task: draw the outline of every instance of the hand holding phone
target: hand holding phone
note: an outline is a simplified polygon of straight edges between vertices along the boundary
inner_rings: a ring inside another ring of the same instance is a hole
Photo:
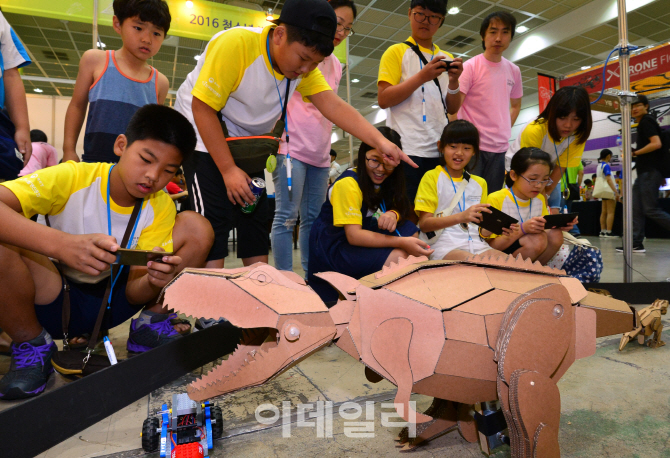
[[[145,250],[130,249],[118,248],[116,252],[116,260],[113,264],[135,266],[147,266],[149,262],[162,262],[163,257],[172,256],[172,252]]]

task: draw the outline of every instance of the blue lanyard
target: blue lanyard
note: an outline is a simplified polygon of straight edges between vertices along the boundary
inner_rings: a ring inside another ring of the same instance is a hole
[[[266,47],[268,58],[272,72],[277,92],[279,97],[280,107],[283,113],[284,108],[282,99],[280,91],[279,92],[278,84],[274,70],[270,53],[269,41],[270,35],[268,32],[266,43]],[[288,112],[285,121],[284,129],[286,134],[286,141],[288,147],[289,142],[288,119]],[[285,78],[286,84],[290,84],[288,78]],[[287,148],[287,157],[290,157],[290,155]]]
[[[513,198],[517,208],[520,219],[523,225],[524,221],[520,212],[520,208],[519,206],[513,190],[510,189],[510,192]],[[532,197],[529,201],[529,217],[533,218],[532,217]]]
[[[457,193],[457,188],[456,190],[455,184],[447,169],[443,165],[443,168],[448,177],[449,177],[455,194]],[[458,202],[459,211],[462,212],[464,211],[466,207],[465,196],[465,192],[464,191],[462,198],[463,204],[462,208],[460,202]],[[469,230],[469,224],[467,224],[467,229],[469,241],[473,240],[472,239]],[[466,178],[462,176],[462,180]]]
[[[380,204],[380,210],[383,212],[381,213],[386,213],[386,209],[384,200],[382,200],[382,202]],[[397,228],[395,231],[397,235],[401,237],[401,235],[398,230]]]
[[[112,235],[111,213],[110,196],[110,190],[111,172],[116,164],[114,164],[109,170],[108,174],[107,191],[106,190],[107,203],[108,235]],[[122,265],[117,273],[116,277],[112,277],[109,296],[107,309],[110,309],[112,298],[113,289],[122,271],[124,266]],[[129,239],[126,247],[123,248],[128,248],[134,239],[134,235],[136,231],[141,213],[142,209],[141,206],[136,219]]]
[[[422,97],[422,118],[424,124],[426,121],[425,98],[425,93],[424,84],[421,85]],[[435,53],[435,48],[433,44],[433,48],[431,56],[431,62],[434,57]],[[421,59],[419,59],[420,67],[421,71],[423,67],[423,63]]]
[[[559,156],[557,151],[557,147],[555,142],[552,138],[552,142],[554,146],[557,160],[557,165],[561,171],[561,180],[562,182],[564,176],[564,172],[560,164]],[[567,137],[568,143],[566,147],[567,156],[566,161],[566,167],[565,172],[567,175],[567,169],[569,166],[569,150],[570,138],[571,136]],[[568,186],[568,181],[566,176],[566,178],[565,185]]]

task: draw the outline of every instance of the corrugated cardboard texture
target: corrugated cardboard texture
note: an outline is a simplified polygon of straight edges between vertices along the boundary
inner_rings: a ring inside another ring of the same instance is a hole
[[[496,289],[495,289],[482,295],[460,305],[456,309],[457,311],[481,315],[503,314],[506,311],[510,303],[516,299],[520,294],[512,292]]]
[[[580,281],[573,277],[559,277],[561,284],[566,287],[570,296],[572,303],[575,304],[585,298],[588,293]]]
[[[349,330],[346,330],[337,342],[336,345],[355,359],[360,360],[360,356],[353,341]]]
[[[444,325],[447,339],[473,343],[486,346],[488,345],[484,316],[460,312],[457,308],[456,310],[447,311],[443,312]]]
[[[435,373],[468,378],[475,378],[483,380],[495,381],[497,377],[497,365],[493,359],[493,350],[487,346],[453,340],[446,340],[439,359],[435,369]]]
[[[498,335],[503,318],[504,314],[498,314],[494,315],[489,315],[485,316],[485,320],[488,343],[490,348],[495,349]]]
[[[414,392],[443,399],[447,399],[467,404],[473,404],[478,402],[491,401],[497,399],[496,386],[496,382],[481,380],[474,378],[468,378],[438,374],[435,374],[414,384],[413,391]]]
[[[579,359],[591,356],[596,353],[596,329],[597,327],[596,314],[594,310],[583,307],[575,307],[575,329],[575,359]]]
[[[492,286],[497,289],[521,294],[525,293],[545,284],[560,284],[558,277],[551,276],[532,273],[519,272],[512,275],[510,271],[490,268],[485,269]]]
[[[509,270],[535,272],[541,273],[554,276],[566,275],[565,271],[555,269],[545,266],[538,262],[533,262],[528,258],[524,259],[519,254],[516,259],[511,255],[504,256],[496,255],[489,255],[485,254],[473,255],[467,258],[463,263],[470,263],[483,266],[493,266]]]
[[[435,261],[426,261],[416,262],[410,265],[405,264],[400,268],[394,265],[387,268],[383,276],[378,277],[379,273],[375,273],[359,279],[360,283],[368,287],[377,288],[392,282],[409,274],[420,269],[428,269],[451,264],[458,264],[460,261],[433,260]]]
[[[360,283],[353,278],[336,272],[324,272],[315,274],[318,277],[327,282],[337,290],[345,299],[350,301],[355,300],[355,289]]]

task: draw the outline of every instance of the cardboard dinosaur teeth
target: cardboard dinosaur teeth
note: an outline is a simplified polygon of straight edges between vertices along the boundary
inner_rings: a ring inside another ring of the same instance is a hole
[[[165,305],[196,317],[224,317],[237,326],[248,329],[233,355],[189,386],[189,396],[199,401],[267,382],[334,339],[343,351],[364,363],[370,382],[385,378],[398,387],[395,399],[401,417],[422,424],[420,442],[456,425],[467,440],[477,440],[470,405],[499,398],[508,425],[513,457],[557,456],[560,395],[556,383],[576,359],[594,354],[596,337],[633,330],[633,312],[624,302],[585,291],[580,283],[557,270],[517,258],[478,255],[463,261],[430,261],[412,256],[358,281],[333,272],[321,275],[338,289],[344,298],[329,310],[301,280],[263,264],[235,270],[186,269],[163,290]],[[424,414],[410,411],[410,393],[421,393],[451,402],[441,409],[433,409]],[[405,437],[400,444],[412,449]]]

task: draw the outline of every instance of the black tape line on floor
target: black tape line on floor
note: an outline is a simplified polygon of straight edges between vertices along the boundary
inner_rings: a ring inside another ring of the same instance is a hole
[[[584,283],[583,285],[587,290],[594,289],[600,289],[608,291],[614,298],[624,301],[630,304],[650,304],[657,299],[661,299],[670,300],[670,282],[638,282],[636,283]]]
[[[43,394],[0,412],[0,455],[4,458],[14,458],[33,457],[125,407],[160,387],[212,361],[233,351],[240,338],[240,330],[226,322],[197,332],[147,352]]]

